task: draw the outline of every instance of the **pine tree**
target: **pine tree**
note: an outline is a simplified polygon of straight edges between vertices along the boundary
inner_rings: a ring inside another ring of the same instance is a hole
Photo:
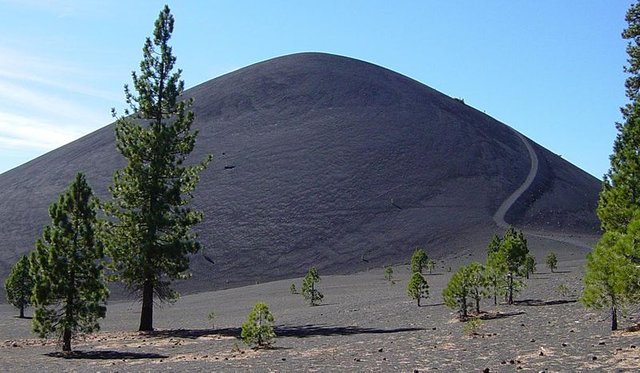
[[[524,267],[525,272],[525,276],[528,280],[529,279],[529,275],[534,273],[536,270],[536,262],[535,257],[529,254],[526,257]]]
[[[96,217],[96,208],[97,202],[83,174],[77,174],[69,187],[49,209],[52,224],[44,227],[42,237],[36,241],[36,251],[30,256],[32,276],[35,284],[32,299],[35,310],[32,329],[42,337],[55,332],[63,337],[63,351],[71,351],[71,338],[76,332],[88,333],[99,330],[98,318],[105,318],[106,310],[105,302],[108,296],[108,290],[105,283],[100,262],[103,255],[102,244],[99,234],[99,222]]]
[[[262,302],[258,302],[253,307],[246,320],[241,327],[241,338],[247,345],[255,344],[257,348],[264,347],[271,345],[276,336],[273,327],[274,318],[266,304]]]
[[[415,272],[422,273],[422,271],[427,265],[428,258],[425,252],[420,247],[416,247],[414,251],[410,260],[411,272]]]
[[[465,267],[465,276],[469,277],[469,289],[470,297],[474,300],[475,304],[475,308],[476,314],[480,314],[480,303],[481,299],[488,296],[487,286],[488,288],[488,280],[485,275],[487,275],[485,271],[484,266],[477,262],[473,262],[466,266]]]
[[[27,255],[23,255],[15,264],[11,269],[9,274],[4,284],[5,289],[8,302],[19,309],[19,318],[25,318],[24,314],[25,308],[31,304],[31,298],[33,287],[33,281],[30,272],[30,263]]]
[[[554,252],[550,252],[546,255],[545,259],[545,263],[546,265],[550,270],[553,273],[557,267],[557,258]]]
[[[301,293],[304,299],[309,301],[311,306],[317,305],[321,302],[323,298],[323,294],[317,290],[316,285],[321,280],[315,267],[311,267],[306,275],[303,280],[301,291]]]
[[[502,238],[499,250],[505,266],[507,270],[507,304],[513,304],[513,298],[514,292],[520,284],[516,277],[523,273],[523,269],[526,263],[526,259],[529,254],[527,243],[522,232],[517,230],[512,227],[509,227]]]
[[[615,231],[623,233],[636,210],[640,209],[640,145],[640,1],[630,7],[626,15],[628,26],[621,35],[630,42],[627,44],[628,64],[623,70],[629,75],[625,81],[626,94],[630,101],[621,109],[625,123],[617,123],[616,127],[618,131],[613,147],[613,153],[610,157],[611,166],[604,178],[597,209],[597,214],[600,220],[603,231],[608,232]]]
[[[638,281],[640,274],[637,265],[628,258],[640,256],[640,250],[635,243],[640,239],[640,219],[633,219],[629,225],[628,233],[622,234],[615,232],[606,232],[592,251],[588,254],[585,273],[583,280],[584,288],[580,301],[586,308],[601,309],[608,308],[611,316],[611,330],[616,330],[618,326],[618,313],[626,304],[638,302]]]
[[[460,319],[463,321],[467,319],[468,315],[468,307],[469,309],[468,297],[471,296],[471,289],[473,285],[473,277],[467,266],[465,266],[457,269],[453,274],[442,293],[443,300],[446,306],[450,308],[458,311]]]
[[[190,129],[195,115],[189,110],[192,100],[182,100],[180,96],[184,89],[184,82],[180,80],[181,70],[172,72],[176,60],[168,43],[173,31],[174,19],[166,5],[155,22],[153,39],[147,37],[143,50],[143,59],[140,65],[140,73],[131,73],[136,96],[125,86],[126,101],[130,106],[123,117],[117,119],[115,133],[117,150],[126,158],[127,166],[115,173],[110,191],[114,200],[106,206],[111,217],[109,253],[113,260],[113,268],[122,282],[142,300],[139,331],[153,331],[153,306],[155,297],[161,301],[172,301],[179,295],[170,287],[172,280],[186,278],[189,265],[189,255],[198,252],[200,246],[191,227],[202,220],[203,214],[188,207],[199,179],[199,174],[208,164],[210,156],[198,164],[187,166],[182,165],[194,148],[197,132]]]
[[[504,253],[499,250],[500,248],[501,239],[496,235],[494,235],[488,245],[487,250],[488,253],[486,263],[484,267],[484,275],[486,282],[488,291],[492,296],[494,301],[494,305],[497,305],[497,299],[498,295],[503,295],[507,286],[506,277],[507,274],[506,261],[504,257]]]
[[[419,308],[420,306],[420,302],[422,298],[429,298],[429,287],[427,282],[424,278],[422,274],[418,272],[413,272],[411,277],[407,285],[406,291],[408,296],[412,299],[416,300]]]

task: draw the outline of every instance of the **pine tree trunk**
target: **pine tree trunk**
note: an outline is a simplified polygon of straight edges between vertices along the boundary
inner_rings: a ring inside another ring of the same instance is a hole
[[[467,314],[467,308],[466,297],[463,297],[462,300],[461,319],[464,320],[466,319],[468,315]]]
[[[67,352],[71,351],[71,331],[68,327],[64,329],[63,334],[63,351]]]
[[[611,309],[611,321],[612,319],[611,326],[611,330],[613,331],[617,330],[618,326],[617,317],[617,310],[615,306],[612,306]]]
[[[25,310],[24,304],[21,304],[20,309],[20,313],[19,318],[25,318],[24,313],[24,308]]]
[[[420,306],[420,299],[422,298],[418,295],[417,300],[417,304],[419,308]]]
[[[508,304],[511,305],[513,304],[513,276],[511,273],[509,276],[509,289],[508,300]]]
[[[480,302],[480,298],[478,297],[475,298],[476,306],[476,314],[480,315],[480,305],[479,307]]]
[[[140,322],[139,331],[153,331],[153,283],[149,280],[145,280],[143,287],[142,307],[141,314]]]

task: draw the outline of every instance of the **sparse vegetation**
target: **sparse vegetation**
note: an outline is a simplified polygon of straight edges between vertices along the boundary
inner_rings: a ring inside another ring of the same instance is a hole
[[[553,273],[557,268],[557,258],[554,252],[552,251],[546,255],[545,259],[545,263],[547,267]]]
[[[7,300],[10,304],[19,309],[19,318],[25,318],[25,308],[31,304],[31,299],[33,288],[33,281],[30,272],[30,263],[27,255],[23,255],[14,265],[11,269],[7,278],[4,283]]]
[[[426,254],[422,248],[416,247],[411,257],[410,264],[411,272],[422,273],[423,269],[425,268],[427,264],[428,258]]]
[[[587,261],[583,280],[584,288],[580,301],[585,307],[595,309],[609,309],[611,321],[611,330],[618,330],[618,314],[627,304],[640,302],[640,291],[638,281],[640,277],[640,270],[636,262],[630,258],[640,258],[640,251],[637,247],[636,241],[640,235],[640,218],[635,218],[629,225],[627,234],[622,235],[616,232],[606,232],[593,249],[587,256]]]
[[[212,328],[216,329],[215,328],[215,313],[216,312],[212,311],[207,315],[207,319],[211,322]]]
[[[464,322],[463,330],[464,334],[470,336],[477,335],[479,331],[482,324],[482,323],[481,319],[475,318],[471,318]]]
[[[435,269],[436,262],[432,259],[430,257],[427,261],[426,266],[429,272],[429,274],[432,274],[433,269]]]
[[[536,262],[535,257],[529,254],[526,257],[524,266],[526,279],[529,279],[530,274],[531,274],[535,273],[536,269]]]
[[[103,278],[101,260],[103,256],[102,242],[97,234],[99,227],[96,215],[96,200],[83,174],[77,174],[69,187],[49,209],[52,224],[44,227],[42,237],[37,240],[35,253],[30,257],[31,271],[34,283],[34,293],[32,297],[34,308],[33,330],[42,337],[56,332],[63,340],[63,351],[71,351],[72,336],[78,332],[90,333],[99,329],[98,318],[105,318],[106,310],[105,302],[108,296],[108,290]]]
[[[179,295],[170,287],[172,280],[188,278],[189,256],[201,248],[190,228],[202,220],[203,214],[188,207],[199,178],[199,174],[208,164],[210,156],[197,164],[189,166],[182,165],[194,148],[197,132],[190,129],[195,115],[189,110],[192,100],[182,100],[184,84],[180,78],[181,70],[173,71],[176,60],[168,43],[173,31],[174,19],[166,5],[155,22],[153,38],[147,38],[143,50],[143,59],[140,65],[141,73],[132,73],[134,93],[125,85],[126,102],[131,106],[121,117],[117,117],[115,129],[116,146],[127,162],[124,168],[115,172],[110,190],[113,200],[106,209],[111,217],[109,226],[110,238],[109,254],[113,260],[113,268],[126,287],[142,299],[139,331],[153,331],[153,314],[154,298],[164,301],[174,300]]]
[[[276,336],[273,327],[274,318],[266,304],[262,302],[258,302],[253,307],[246,320],[241,327],[241,339],[248,345],[253,345],[257,348],[261,348],[270,346]]]
[[[418,272],[413,272],[411,277],[407,285],[406,291],[408,296],[412,299],[417,301],[418,308],[420,306],[420,302],[422,298],[428,298],[429,294],[429,287],[427,281],[424,279],[423,275]]]
[[[316,284],[320,282],[320,277],[315,267],[311,267],[308,271],[306,275],[303,280],[301,292],[302,295],[305,300],[308,300],[311,306],[315,306],[319,304],[322,300],[324,296],[316,287]]]
[[[636,2],[628,9],[625,19],[628,25],[621,35],[629,41],[627,45],[628,65],[623,69],[629,75],[625,81],[626,95],[630,101],[621,109],[625,123],[617,123],[616,127],[618,131],[610,158],[610,168],[604,178],[596,211],[604,234],[588,256],[583,280],[584,290],[580,301],[586,308],[603,309],[608,308],[610,312],[612,330],[618,329],[618,313],[623,306],[640,302],[640,250],[637,243],[640,232],[640,163],[638,157],[640,148],[640,2]]]
[[[297,288],[296,288],[295,284],[292,283],[289,288],[289,292],[292,294],[298,294]]]
[[[466,266],[465,272],[468,277],[469,275],[469,292],[471,297],[475,303],[475,308],[476,314],[480,314],[480,303],[481,299],[488,296],[487,285],[487,280],[485,276],[485,270],[481,263],[473,262]]]
[[[470,294],[471,284],[472,278],[469,274],[467,267],[459,267],[453,274],[442,293],[443,300],[446,306],[457,311],[459,315],[460,320],[465,321],[468,316],[468,311],[469,305],[467,301]]]
[[[393,269],[391,265],[387,265],[385,266],[384,267],[384,276],[385,280],[386,280],[392,284],[395,284],[395,282],[393,279],[393,273],[394,273]]]

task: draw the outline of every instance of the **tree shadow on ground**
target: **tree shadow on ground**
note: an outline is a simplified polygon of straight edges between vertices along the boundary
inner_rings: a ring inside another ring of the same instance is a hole
[[[443,303],[436,303],[432,304],[424,304],[419,307],[433,307],[442,306],[445,304]]]
[[[514,316],[525,314],[525,312],[521,311],[516,311],[512,312],[508,312],[482,313],[477,317],[480,319],[484,320],[488,320],[499,319]]]
[[[59,358],[70,359],[106,360],[121,360],[125,359],[129,360],[148,359],[159,359],[168,358],[168,356],[155,353],[141,353],[121,351],[102,350],[92,351],[83,351],[75,350],[77,351],[65,352],[54,352],[45,354],[46,356]]]
[[[277,326],[273,328],[278,337],[296,337],[300,338],[314,336],[350,335],[363,334],[387,334],[425,330],[422,328],[394,328],[390,329],[370,328],[351,326],[336,326],[314,325],[309,324],[298,326]],[[184,329],[156,331],[145,333],[150,336],[161,337],[170,337],[194,339],[206,336],[227,336],[239,338],[241,329],[235,328],[203,329]]]
[[[525,300],[514,301],[514,304],[518,305],[529,306],[541,306],[556,305],[572,303],[576,303],[578,301],[574,299],[570,300],[557,300],[545,301],[538,299],[527,299]]]

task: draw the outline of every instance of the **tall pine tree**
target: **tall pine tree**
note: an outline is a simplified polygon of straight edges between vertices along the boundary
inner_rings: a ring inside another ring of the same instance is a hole
[[[628,64],[623,70],[629,75],[625,82],[626,94],[629,101],[621,110],[625,122],[615,124],[618,131],[610,158],[611,166],[604,179],[597,210],[604,234],[588,257],[583,280],[584,288],[581,300],[586,307],[597,309],[609,307],[612,321],[611,330],[617,329],[617,315],[622,305],[640,303],[639,274],[640,256],[637,243],[640,238],[640,0],[630,6],[625,18],[629,26],[622,32],[622,37],[630,41],[627,46]]]
[[[99,238],[99,225],[96,215],[96,201],[83,174],[77,174],[65,193],[60,196],[58,201],[49,207],[51,225],[44,227],[42,237],[36,241],[36,251],[30,256],[31,264],[31,273],[35,284],[32,299],[35,310],[32,328],[42,337],[55,333],[61,335],[63,342],[63,351],[71,351],[71,339],[73,334],[78,332],[89,333],[99,329],[98,319],[104,317],[106,313],[105,303],[108,295],[100,262],[103,256],[102,244]]]
[[[200,246],[191,227],[202,220],[203,214],[188,207],[201,172],[209,162],[210,156],[198,164],[188,166],[182,165],[194,148],[197,132],[190,129],[195,115],[189,110],[193,101],[180,99],[184,89],[184,82],[180,80],[181,70],[173,71],[176,60],[168,43],[173,31],[174,21],[169,8],[165,6],[155,23],[153,38],[146,38],[139,73],[133,72],[132,77],[135,94],[125,85],[126,102],[131,106],[124,116],[117,119],[115,133],[117,150],[128,160],[126,166],[115,173],[110,191],[114,200],[107,205],[107,211],[112,217],[109,253],[113,260],[113,267],[119,278],[135,294],[141,298],[142,306],[139,331],[153,331],[153,310],[154,298],[164,301],[176,299],[178,294],[170,287],[172,280],[186,278],[189,265],[189,255],[198,252]]]
[[[630,7],[626,15],[628,26],[622,33],[622,37],[629,40],[627,47],[628,63],[624,70],[629,74],[625,82],[626,94],[630,101],[621,110],[625,122],[615,124],[618,131],[613,147],[613,152],[610,158],[611,166],[604,179],[597,209],[597,214],[601,222],[602,228],[605,232],[614,232],[624,233],[628,224],[636,211],[640,208],[640,55],[640,1]]]

